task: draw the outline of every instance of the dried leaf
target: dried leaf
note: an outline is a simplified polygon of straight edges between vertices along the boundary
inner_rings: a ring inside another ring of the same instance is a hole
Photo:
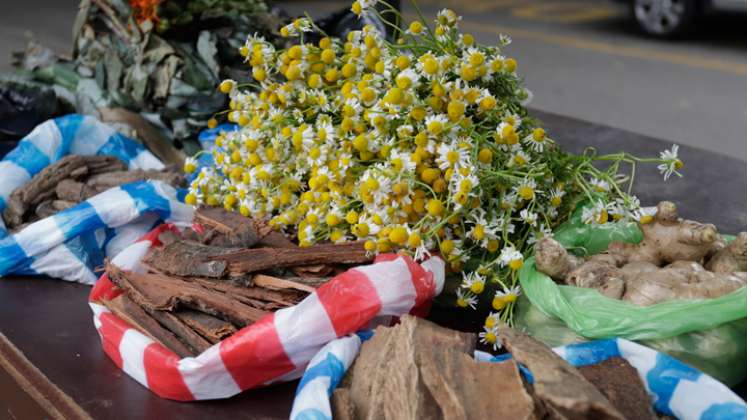
[[[199,36],[197,43],[197,52],[216,80],[219,76],[220,67],[216,60],[217,49],[215,37],[210,31],[202,31]]]

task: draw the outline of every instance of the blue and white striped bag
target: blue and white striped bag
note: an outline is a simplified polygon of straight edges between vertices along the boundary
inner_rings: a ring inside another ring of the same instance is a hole
[[[10,274],[27,275],[43,274],[62,279],[92,284],[99,278],[94,269],[102,265],[105,257],[112,257],[163,220],[183,225],[192,222],[193,210],[181,202],[181,192],[160,181],[148,181],[129,184],[103,192],[71,208],[32,224],[9,236],[0,218],[0,277]],[[23,185],[48,165],[69,154],[115,156],[127,164],[130,169],[163,169],[163,163],[141,145],[92,117],[77,115],[69,115],[48,121],[38,126],[27,136],[0,162],[0,211],[4,210],[6,201],[13,191]]]
[[[654,408],[660,413],[687,420],[747,419],[747,404],[727,387],[709,376],[663,353],[624,339],[608,339],[557,347],[553,350],[574,367],[600,363],[612,357],[623,357],[637,370],[651,398]],[[333,341],[323,347],[310,363],[299,384],[291,413],[290,420],[324,420],[332,418],[329,399],[360,349],[362,339],[354,334]],[[502,362],[509,359],[510,355],[493,356],[476,350],[475,357],[479,361]],[[520,365],[522,373],[532,382],[531,373]]]

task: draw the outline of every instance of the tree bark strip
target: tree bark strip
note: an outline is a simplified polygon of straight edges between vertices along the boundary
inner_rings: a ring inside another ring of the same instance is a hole
[[[195,277],[220,278],[227,274],[227,263],[219,260],[211,260],[211,258],[239,251],[239,248],[224,248],[206,245],[190,241],[177,240],[160,247],[155,248],[143,259],[144,263],[156,271],[182,277]]]
[[[239,287],[223,281],[219,281],[197,278],[192,278],[188,280],[197,283],[206,288],[221,292],[236,299],[248,299],[250,302],[256,300],[278,304],[282,307],[293,306],[305,298],[309,292],[294,290],[272,290],[259,287]]]
[[[285,279],[259,274],[253,277],[252,281],[254,286],[262,287],[274,290],[278,290],[291,289],[309,293],[314,293],[317,288],[308,285]]]
[[[235,276],[261,271],[272,268],[293,267],[320,264],[358,264],[372,261],[372,256],[367,253],[363,246],[363,242],[323,245],[316,245],[303,248],[299,247],[293,248],[260,248],[241,250],[228,254],[211,257],[210,260],[217,261],[225,261],[227,265],[227,270],[230,275]]]
[[[111,280],[124,290],[138,292],[130,295],[136,302],[148,310],[173,312],[180,307],[195,309],[226,320],[242,327],[254,323],[267,314],[267,312],[245,305],[221,293],[203,287],[198,284],[159,274],[144,274],[123,271],[112,264],[107,264],[107,272]],[[138,300],[138,295],[143,297]]]
[[[175,312],[175,316],[181,320],[185,324],[190,327],[213,344],[217,343],[236,332],[237,330],[232,324],[215,317],[199,312],[190,310]]]
[[[173,351],[180,357],[191,357],[199,354],[194,349],[190,348],[177,338],[173,333],[162,326],[140,306],[127,296],[123,294],[119,297],[122,299],[122,305],[124,312],[140,326],[144,329],[157,341]],[[192,344],[200,346],[200,342]]]
[[[228,239],[227,243],[239,247],[249,248],[255,245],[262,238],[256,226],[256,222],[235,212],[230,212],[222,208],[214,207],[200,207],[195,214],[195,222],[205,227],[210,228],[223,235]]]
[[[198,354],[210,347],[210,343],[188,327],[172,314],[154,309],[152,304],[148,303],[148,298],[129,282],[123,271],[119,270],[115,265],[107,264],[107,273],[111,281],[115,283],[119,288],[125,291],[130,299],[134,304],[139,305],[142,309],[184,342],[190,351],[190,356]],[[176,348],[170,347],[171,350],[176,352]]]
[[[213,345],[200,335],[188,326],[173,314],[165,311],[151,310],[146,307],[142,307],[148,312],[160,323],[167,328],[194,350],[192,354],[193,356],[197,356]]]
[[[105,306],[114,314],[121,318],[150,338],[176,353],[180,358],[196,356],[197,352],[186,345],[176,337],[173,333],[162,326],[152,317],[126,295],[123,294],[111,300],[105,300],[101,302]]]
[[[509,328],[502,328],[500,332],[500,339],[516,361],[525,365],[532,372],[534,379],[534,389],[536,396],[540,398],[551,412],[561,418],[574,419],[609,419],[620,420],[625,419],[622,415],[595,386],[589,382],[574,368],[557,355],[551,349],[522,332]]]

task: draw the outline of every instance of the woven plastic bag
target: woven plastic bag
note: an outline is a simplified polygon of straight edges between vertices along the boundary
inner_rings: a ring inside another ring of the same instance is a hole
[[[276,382],[299,378],[313,356],[329,342],[392,317],[409,313],[422,315],[428,308],[432,299],[443,287],[445,268],[442,260],[434,258],[419,264],[404,256],[389,254],[378,256],[373,264],[354,268],[335,277],[295,306],[282,309],[238,331],[230,337],[214,345],[196,357],[181,358],[160,344],[155,342],[109,311],[101,302],[115,297],[121,293],[105,275],[97,282],[88,299],[94,314],[94,323],[101,338],[104,351],[123,371],[162,398],[187,401],[227,398],[246,390]],[[144,269],[140,262],[150,247],[159,245],[158,236],[166,229],[176,230],[172,225],[161,225],[115,257],[111,263],[125,270],[138,271]]]
[[[547,276],[537,271],[532,256],[518,273],[523,291],[530,304],[522,299],[515,319],[517,324],[548,345],[555,346],[583,340],[618,337],[638,341],[677,358],[731,386],[741,382],[747,375],[747,308],[747,287],[714,299],[694,300],[673,300],[645,307],[606,297],[593,289],[559,285]],[[580,208],[569,221],[556,230],[553,238],[578,255],[589,255],[601,252],[613,241],[640,242],[642,235],[635,223],[613,223],[597,226],[583,224],[580,219]]]

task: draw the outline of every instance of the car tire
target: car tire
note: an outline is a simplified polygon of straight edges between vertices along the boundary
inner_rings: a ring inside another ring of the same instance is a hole
[[[670,38],[679,36],[683,34],[690,28],[698,13],[699,5],[697,0],[630,0],[632,16],[639,28],[649,35],[661,38]]]

